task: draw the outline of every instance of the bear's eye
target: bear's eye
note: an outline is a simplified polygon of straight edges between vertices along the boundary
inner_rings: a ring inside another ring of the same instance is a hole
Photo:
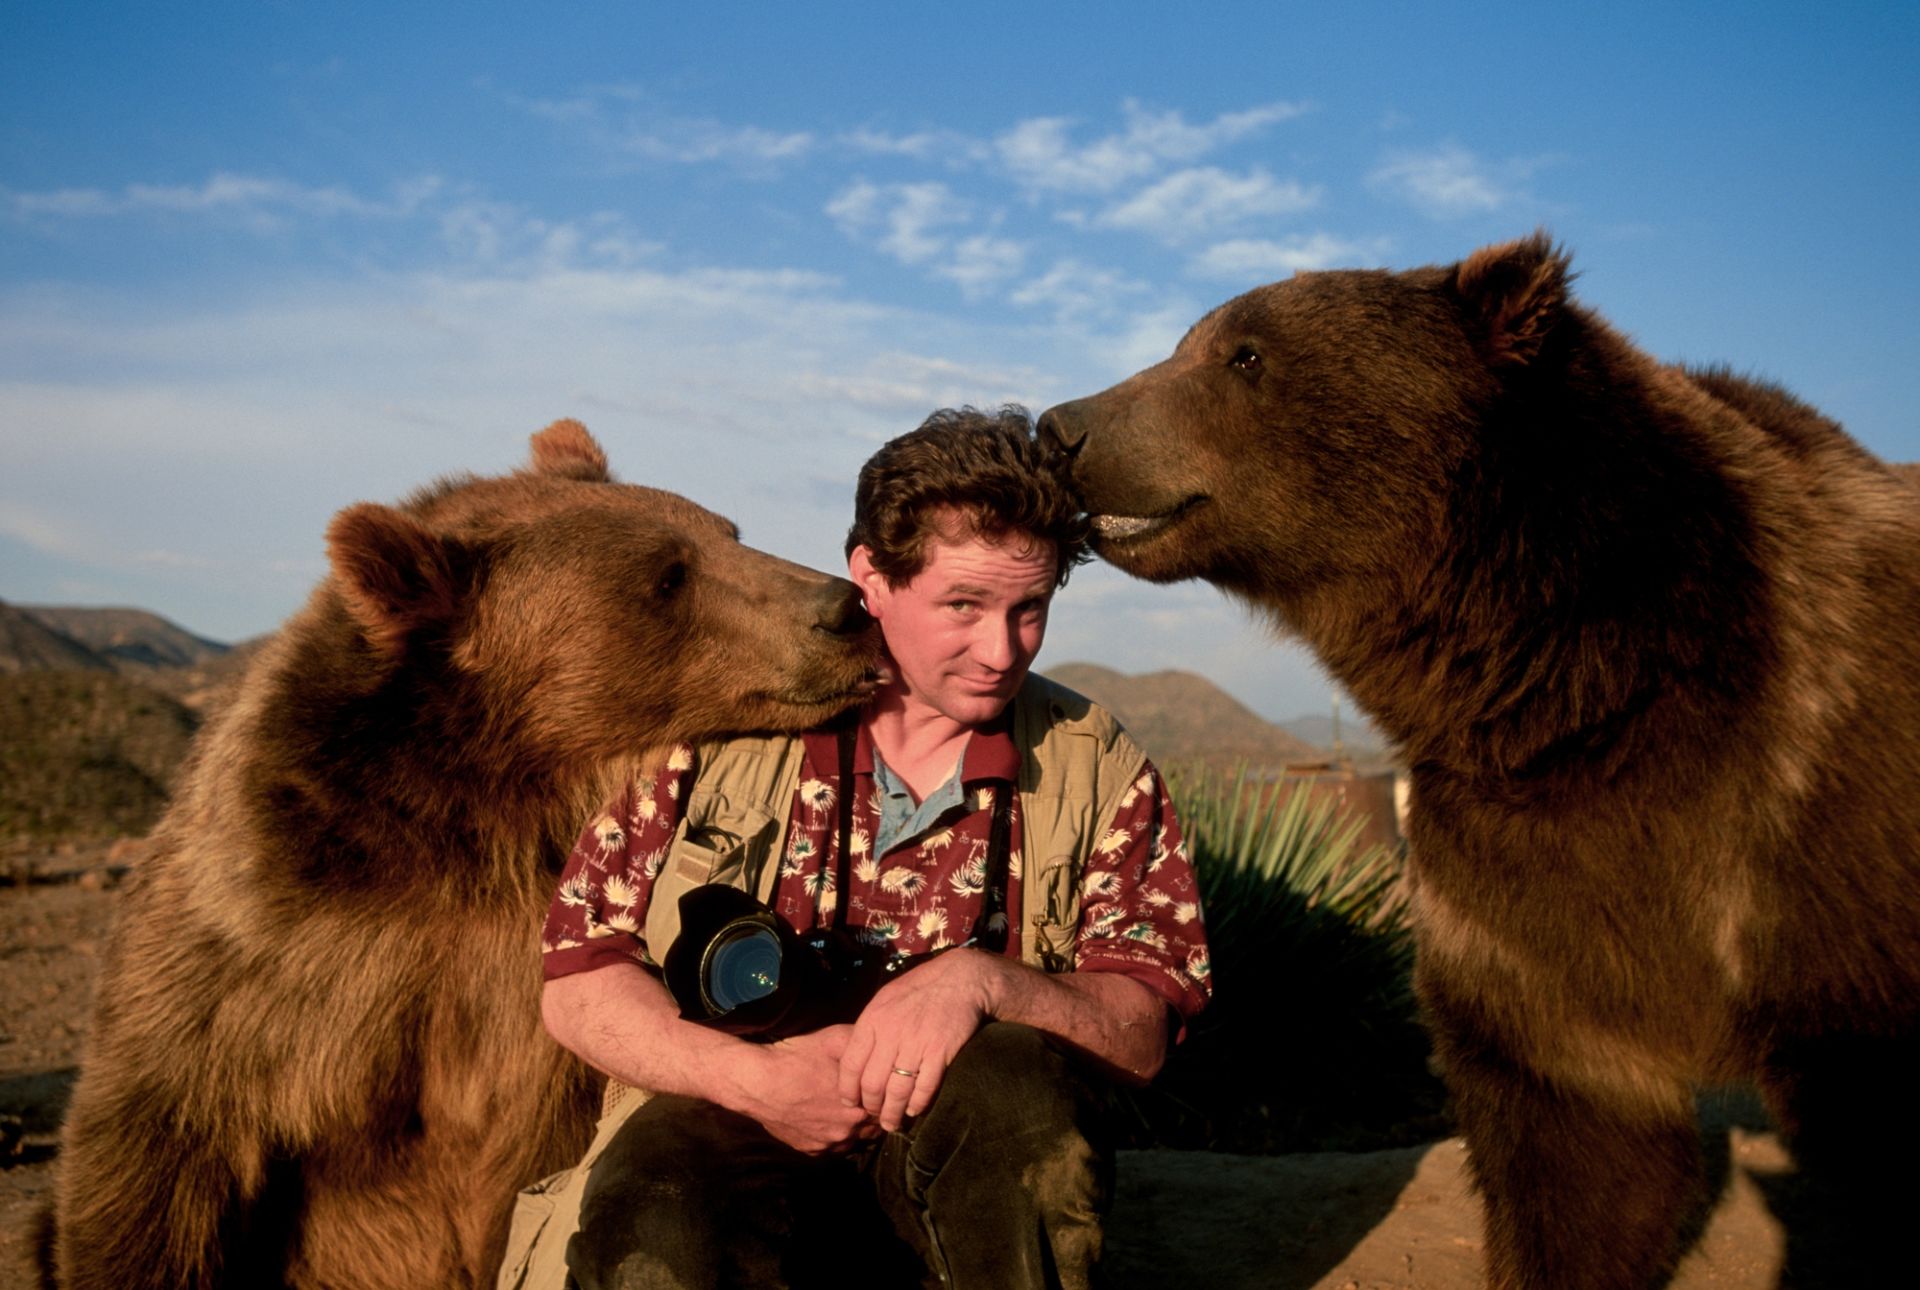
[[[1261,367],[1261,359],[1259,353],[1250,346],[1242,345],[1235,352],[1229,362],[1230,366],[1249,376],[1257,373]]]
[[[678,592],[685,583],[687,575],[687,565],[682,561],[673,561],[661,574],[655,584],[656,595],[662,599],[669,599]]]

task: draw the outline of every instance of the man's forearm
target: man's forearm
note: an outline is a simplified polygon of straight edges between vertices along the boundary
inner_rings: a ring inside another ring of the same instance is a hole
[[[1109,1069],[1113,1077],[1142,1085],[1152,1079],[1166,1059],[1169,1041],[1169,1009],[1165,1001],[1148,987],[1125,976],[1104,972],[1049,974],[1029,966],[983,955],[988,961],[989,1012],[995,1019],[1026,1024],[1065,1040]]]
[[[725,1033],[682,1020],[664,984],[639,965],[619,963],[547,981],[542,996],[543,1020],[555,1040],[590,1064],[627,1084],[653,1091],[693,1096],[738,1110],[755,1063],[765,1057],[764,1049]]]
[[[551,980],[543,991],[543,1014],[550,1033],[564,1046],[617,1079],[652,1091],[699,1098],[755,1119],[781,1142],[808,1153],[832,1150],[855,1138],[875,1133],[860,1105],[843,1100],[837,1089],[839,1068],[850,1027],[838,1026],[771,1044],[754,1043],[681,1019],[664,985],[638,965],[618,964]]]

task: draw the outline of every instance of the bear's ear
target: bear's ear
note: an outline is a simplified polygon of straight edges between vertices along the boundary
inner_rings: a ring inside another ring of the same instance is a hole
[[[1453,283],[1491,366],[1525,365],[1535,357],[1563,305],[1572,276],[1569,272],[1570,257],[1541,230],[1529,238],[1480,249],[1457,266]]]
[[[606,455],[584,426],[575,419],[559,419],[531,437],[531,470],[533,474],[591,482],[606,482],[610,479]]]
[[[341,511],[328,526],[326,538],[336,586],[349,611],[377,647],[394,654],[409,636],[422,628],[451,622],[461,599],[460,556],[455,544],[436,535],[399,510],[372,503],[361,503]]]

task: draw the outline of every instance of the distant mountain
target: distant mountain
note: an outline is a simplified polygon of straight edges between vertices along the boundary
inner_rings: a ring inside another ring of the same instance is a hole
[[[21,606],[27,613],[113,662],[146,668],[196,666],[228,653],[230,646],[201,637],[156,614],[135,608],[90,608],[63,606]]]
[[[1161,767],[1198,762],[1225,773],[1241,765],[1256,769],[1278,769],[1286,765],[1326,760],[1327,752],[1250,711],[1203,676],[1183,671],[1163,671],[1131,676],[1091,663],[1069,663],[1046,669],[1045,675],[1111,710]]]
[[[1369,760],[1383,757],[1387,741],[1365,718],[1350,708],[1342,706],[1339,723],[1339,741],[1348,756],[1356,760]],[[1334,722],[1330,713],[1326,715],[1309,715],[1297,717],[1280,723],[1282,727],[1308,743],[1331,749],[1335,742]]]
[[[0,601],[0,674],[12,674],[53,669],[63,670],[112,671],[112,665],[107,659],[70,636],[19,607]]]

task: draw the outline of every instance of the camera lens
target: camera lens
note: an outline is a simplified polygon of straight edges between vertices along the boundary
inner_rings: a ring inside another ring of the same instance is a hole
[[[772,994],[780,983],[781,942],[772,930],[760,922],[741,920],[721,930],[711,943],[702,966],[702,990],[717,1011],[723,1012]]]

